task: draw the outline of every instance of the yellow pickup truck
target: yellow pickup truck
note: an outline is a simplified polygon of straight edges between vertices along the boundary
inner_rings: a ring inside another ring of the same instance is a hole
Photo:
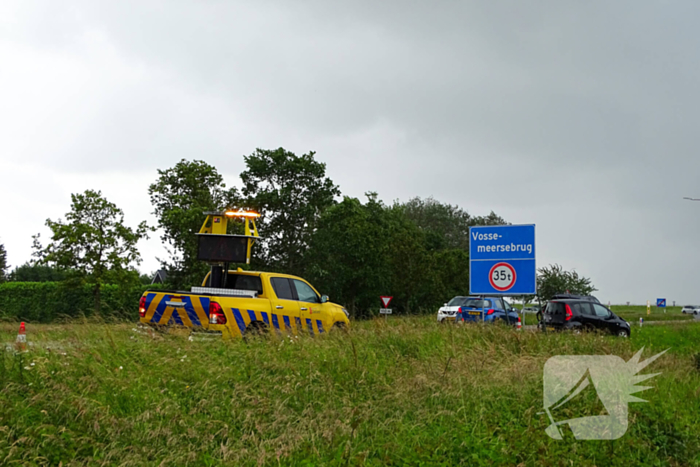
[[[154,327],[183,326],[205,331],[227,338],[244,336],[248,333],[267,332],[272,329],[280,333],[299,334],[303,333],[320,334],[349,324],[348,313],[342,306],[329,302],[327,296],[322,296],[305,280],[296,276],[274,273],[237,270],[228,272],[222,288],[208,287],[211,272],[206,276],[201,287],[192,287],[191,292],[173,291],[146,291],[140,299],[139,307],[140,323]]]

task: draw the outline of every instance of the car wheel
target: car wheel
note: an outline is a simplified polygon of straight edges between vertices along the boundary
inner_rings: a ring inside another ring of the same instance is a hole
[[[628,338],[630,335],[630,331],[623,329],[622,329],[618,331],[617,336],[620,337]]]

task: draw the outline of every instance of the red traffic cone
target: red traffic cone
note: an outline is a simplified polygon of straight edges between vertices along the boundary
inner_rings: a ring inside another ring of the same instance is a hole
[[[522,324],[521,319],[522,318],[518,317],[517,325],[517,329],[519,330],[522,329]]]
[[[16,340],[16,345],[19,350],[26,350],[26,336],[25,323],[21,322],[20,326]]]

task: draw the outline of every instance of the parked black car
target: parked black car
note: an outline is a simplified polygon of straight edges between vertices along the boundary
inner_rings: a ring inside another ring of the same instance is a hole
[[[565,330],[570,330],[578,332],[599,330],[623,337],[630,337],[630,324],[616,315],[607,308],[596,301],[582,297],[580,298],[554,299],[549,302],[542,313],[540,327],[546,331]]]

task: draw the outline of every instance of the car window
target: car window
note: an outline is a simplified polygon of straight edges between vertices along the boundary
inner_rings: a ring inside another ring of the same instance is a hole
[[[580,315],[589,316],[594,316],[594,312],[591,306],[591,304],[587,303],[576,303],[571,306],[573,306],[575,311],[579,313]]]
[[[271,279],[272,286],[276,294],[279,299],[285,299],[294,300],[295,298],[292,291],[289,279],[276,277]]]
[[[468,298],[461,296],[457,296],[459,297],[455,297],[448,302],[446,306],[462,306],[467,299]]]
[[[489,300],[484,300],[476,298],[467,298],[462,306],[473,308],[487,308],[491,305],[490,304]]]
[[[291,280],[294,284],[297,294],[299,301],[314,303],[320,303],[320,300],[315,291],[307,284],[299,280]]]
[[[226,283],[226,288],[231,289],[255,291],[259,294],[262,294],[262,282],[260,276],[254,276],[239,274],[229,274]]]
[[[561,315],[565,314],[565,307],[564,303],[558,302],[551,302],[546,305],[545,313],[549,315]]]
[[[604,306],[597,304],[591,304],[594,310],[596,316],[601,317],[607,317],[610,313]]]
[[[497,299],[495,300],[496,304],[496,308],[501,310],[505,310],[504,302],[503,299]]]

